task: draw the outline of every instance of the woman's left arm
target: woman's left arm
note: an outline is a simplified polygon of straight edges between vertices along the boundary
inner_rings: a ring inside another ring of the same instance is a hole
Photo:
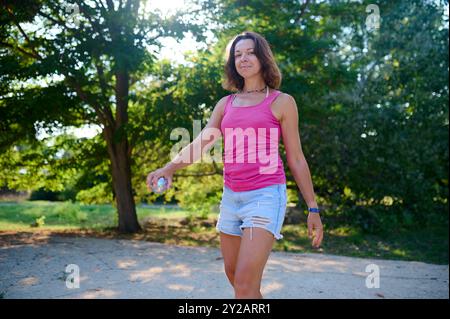
[[[280,121],[284,146],[286,151],[286,156],[289,168],[299,188],[308,208],[318,208],[316,200],[309,167],[302,150],[298,122],[298,109],[294,98],[287,94],[283,94],[280,98],[281,117]],[[311,239],[315,229],[316,233],[313,242],[313,247],[319,247],[323,237],[323,228],[319,213],[309,213],[308,218],[308,233]]]

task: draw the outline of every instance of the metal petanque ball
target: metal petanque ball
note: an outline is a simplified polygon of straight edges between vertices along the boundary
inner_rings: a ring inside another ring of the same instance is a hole
[[[152,187],[153,191],[153,192],[157,193],[161,193],[163,192],[167,189],[168,181],[166,178],[162,177],[160,177],[157,182],[157,184],[155,188]]]

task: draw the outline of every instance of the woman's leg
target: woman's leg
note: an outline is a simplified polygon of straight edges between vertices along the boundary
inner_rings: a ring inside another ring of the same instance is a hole
[[[232,286],[234,286],[234,281],[236,265],[238,255],[241,241],[241,237],[239,236],[230,235],[220,232],[220,242],[221,250],[224,261],[225,272]]]
[[[243,231],[235,272],[234,280],[235,298],[249,298],[256,299],[262,298],[260,291],[261,282],[264,269],[274,243],[274,238],[273,234],[262,228],[254,227],[251,229],[246,227]]]

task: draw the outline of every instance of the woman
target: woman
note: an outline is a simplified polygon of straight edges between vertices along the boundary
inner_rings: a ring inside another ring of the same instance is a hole
[[[237,94],[225,96],[217,103],[209,120],[203,131],[213,129],[219,130],[224,138],[224,186],[217,229],[220,233],[220,243],[226,274],[234,290],[236,298],[262,298],[260,288],[263,272],[275,239],[283,238],[280,233],[286,209],[286,179],[281,158],[278,153],[279,136],[283,137],[288,165],[308,207],[308,233],[314,247],[319,248],[323,238],[323,229],[315,197],[309,169],[302,151],[298,127],[298,110],[294,99],[289,95],[278,91],[281,81],[281,74],[274,60],[269,44],[261,35],[253,32],[245,32],[233,39],[228,46],[224,88],[230,90],[238,90]],[[173,172],[187,166],[199,159],[194,157],[193,149],[198,146],[202,150],[204,145],[213,145],[218,136],[204,141],[200,133],[197,138],[164,167],[149,174],[147,180],[148,187],[155,186],[158,178],[163,176],[168,179],[168,187],[171,187]],[[190,160],[181,164],[179,160],[186,157]]]

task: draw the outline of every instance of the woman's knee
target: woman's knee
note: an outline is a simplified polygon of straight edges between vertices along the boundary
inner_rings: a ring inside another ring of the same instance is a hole
[[[241,295],[243,296],[255,294],[257,292],[259,292],[260,284],[261,283],[257,282],[248,276],[240,274],[235,274],[234,281],[234,287],[236,295]]]

